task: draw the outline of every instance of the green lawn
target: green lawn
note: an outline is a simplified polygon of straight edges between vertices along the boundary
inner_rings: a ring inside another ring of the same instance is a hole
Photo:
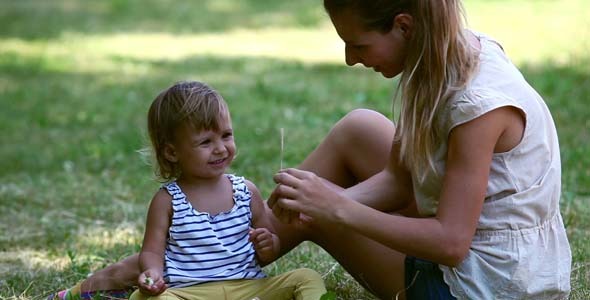
[[[40,299],[55,290],[72,285],[93,271],[139,250],[147,205],[158,185],[140,150],[146,146],[145,113],[155,94],[179,79],[204,80],[220,91],[231,107],[239,153],[232,169],[254,181],[266,196],[273,186],[271,177],[280,165],[280,128],[285,128],[285,166],[296,166],[338,119],[353,108],[369,107],[390,115],[390,105],[394,84],[361,67],[347,68],[343,62],[342,45],[323,12],[320,1],[222,0],[179,1],[163,0],[113,0],[93,1],[71,0],[0,0],[0,299]],[[586,0],[541,1],[537,0],[466,0],[469,26],[498,38],[529,81],[545,97],[557,124],[561,146],[563,177],[562,209],[573,251],[572,299],[590,299],[590,110],[586,103],[590,98],[590,3]],[[267,269],[271,274],[302,266],[314,268],[324,275],[328,288],[342,299],[372,299],[321,248],[306,242]]]

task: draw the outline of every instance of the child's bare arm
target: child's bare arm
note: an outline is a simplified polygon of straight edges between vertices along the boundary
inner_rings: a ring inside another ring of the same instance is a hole
[[[172,213],[171,198],[164,190],[159,190],[152,199],[148,213],[142,249],[139,256],[139,261],[141,273],[138,279],[138,284],[142,292],[149,295],[157,295],[163,292],[166,288],[163,276],[164,260],[164,256],[167,234],[169,228]]]
[[[252,195],[250,205],[252,213],[252,224],[253,228],[250,232],[250,240],[254,245],[259,262],[264,265],[270,263],[278,258],[280,254],[280,240],[276,234],[272,223],[270,219],[272,212],[265,204],[256,186],[249,181],[245,181]]]

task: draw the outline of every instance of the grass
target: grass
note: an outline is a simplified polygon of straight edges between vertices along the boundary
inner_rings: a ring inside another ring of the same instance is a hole
[[[89,2],[77,0],[35,1],[0,0],[0,205],[0,299],[40,299],[55,290],[74,284],[91,272],[139,250],[147,204],[158,185],[152,178],[150,168],[137,151],[146,146],[145,115],[149,104],[158,91],[175,81],[187,78],[206,81],[223,93],[232,111],[239,155],[232,169],[255,181],[265,196],[272,188],[271,174],[279,168],[280,127],[286,128],[284,164],[291,167],[300,162],[327,132],[332,124],[347,112],[358,107],[370,107],[388,114],[394,84],[362,68],[347,68],[342,62],[342,46],[317,1],[209,0],[181,3],[170,1],[109,0]],[[473,0],[465,2],[471,27],[498,38],[532,85],[543,95],[553,113],[561,144],[563,180],[561,206],[573,252],[572,299],[590,299],[590,156],[590,121],[586,102],[590,97],[590,41],[590,22],[584,15],[590,4],[583,0],[541,1]],[[267,269],[271,273],[306,265],[324,274],[328,287],[342,299],[372,299],[321,248],[307,242]]]

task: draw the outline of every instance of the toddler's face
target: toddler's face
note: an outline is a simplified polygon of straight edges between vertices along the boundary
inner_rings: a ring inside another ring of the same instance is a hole
[[[236,151],[231,120],[229,116],[219,119],[219,130],[209,130],[197,129],[189,124],[184,124],[180,126],[175,137],[175,141],[172,147],[173,153],[181,170],[181,177],[185,178],[204,179],[213,178],[224,174],[233,160]]]

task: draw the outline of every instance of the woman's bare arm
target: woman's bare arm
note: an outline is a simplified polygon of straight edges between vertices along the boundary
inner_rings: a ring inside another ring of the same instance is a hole
[[[434,261],[446,265],[455,265],[462,261],[468,250],[479,218],[485,195],[492,156],[496,146],[502,135],[522,117],[511,108],[500,108],[453,129],[449,137],[449,145],[443,186],[439,200],[438,214],[431,218],[411,218],[384,213],[357,201],[353,201],[343,193],[332,192],[321,183],[316,176],[309,172],[293,169],[277,174],[275,179],[281,184],[280,197],[277,201],[280,206],[302,212],[319,221],[339,223],[400,252]],[[381,208],[383,200],[379,200],[372,205]],[[386,195],[378,195],[375,199],[385,199]],[[376,189],[381,194],[386,188]],[[370,194],[368,188],[362,193]]]

